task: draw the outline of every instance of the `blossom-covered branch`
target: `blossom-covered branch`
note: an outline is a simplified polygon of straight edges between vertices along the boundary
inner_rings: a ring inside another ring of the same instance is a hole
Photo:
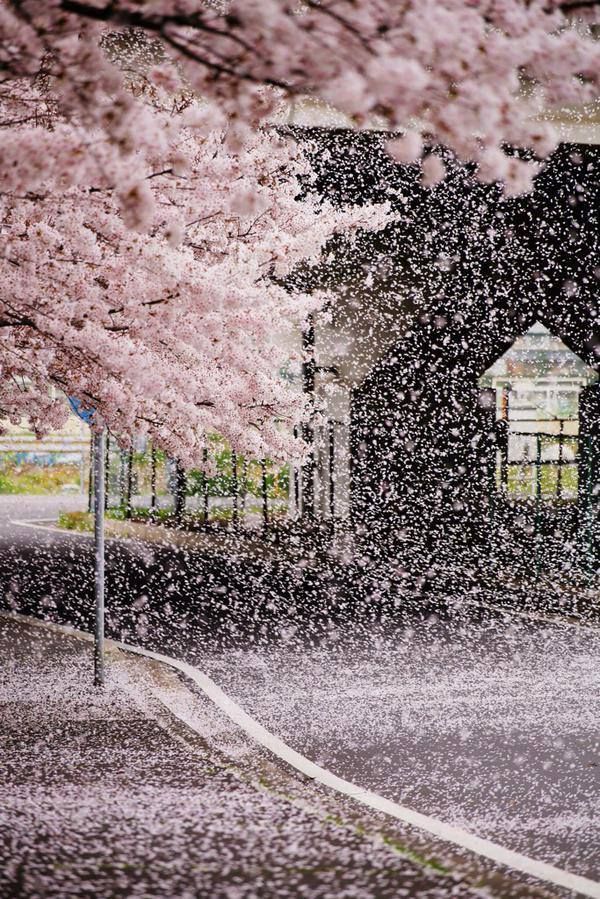
[[[142,133],[127,153],[113,144],[102,129],[84,130],[79,116],[54,115],[50,127],[22,125],[5,131],[6,164],[2,177],[0,232],[1,413],[15,420],[26,414],[39,432],[60,423],[67,411],[64,403],[50,399],[47,385],[54,384],[92,406],[118,436],[146,430],[165,449],[188,463],[200,460],[207,433],[218,431],[236,447],[257,455],[280,455],[289,450],[291,429],[277,429],[276,422],[294,422],[301,414],[301,404],[278,375],[289,354],[278,338],[319,302],[318,298],[291,294],[278,283],[301,260],[316,260],[326,239],[337,230],[386,224],[387,209],[341,211],[307,198],[300,202],[300,179],[310,179],[308,164],[295,145],[274,133],[256,131],[235,151],[228,146],[226,130],[205,130],[203,106],[191,102],[174,124],[160,103],[143,100],[135,111],[162,140],[149,146]],[[6,112],[18,108],[20,88],[29,103],[35,87],[26,79],[14,80]],[[39,88],[39,103],[45,105],[48,94]]]
[[[64,36],[77,29],[100,34],[107,28],[146,34],[160,64],[171,68],[171,75],[208,100],[216,101],[221,115],[234,117],[237,130],[271,114],[281,98],[317,98],[346,113],[357,126],[378,121],[393,129],[409,129],[408,139],[390,148],[399,161],[412,161],[422,154],[421,134],[454,150],[461,159],[477,161],[482,179],[505,181],[512,193],[528,188],[536,168],[503,152],[506,143],[530,148],[542,158],[557,145],[553,125],[536,117],[542,109],[595,99],[598,95],[600,46],[591,27],[599,21],[598,3],[584,0],[404,0],[397,2],[338,0],[232,0],[222,3],[189,3],[184,0],[159,0],[148,7],[128,0],[99,3],[59,0],[51,5],[31,0],[18,4],[18,19],[57,61]],[[425,171],[425,179],[431,182],[438,173]]]
[[[225,3],[156,0],[152,3],[4,0],[0,4],[0,129],[3,149],[0,179],[0,338],[0,412],[15,419],[27,412],[39,430],[58,423],[65,410],[47,394],[50,382],[92,404],[118,435],[145,427],[162,446],[187,461],[198,459],[208,431],[216,430],[249,454],[284,453],[285,438],[274,423],[299,416],[300,408],[277,374],[286,354],[275,335],[302,319],[320,300],[286,291],[282,282],[302,259],[316,260],[329,235],[342,229],[381,228],[389,219],[388,209],[337,210],[307,197],[308,166],[297,146],[265,128],[290,100],[330,103],[356,126],[378,123],[405,134],[390,141],[388,150],[400,163],[422,159],[424,183],[435,184],[444,174],[441,158],[424,150],[424,142],[441,142],[463,159],[476,161],[480,178],[503,181],[509,194],[529,189],[534,169],[526,160],[504,153],[505,143],[527,147],[543,158],[557,144],[552,125],[535,117],[542,108],[586,101],[597,97],[600,57],[592,26],[598,16],[594,5],[538,0],[367,0],[358,4],[347,0],[235,0]]]

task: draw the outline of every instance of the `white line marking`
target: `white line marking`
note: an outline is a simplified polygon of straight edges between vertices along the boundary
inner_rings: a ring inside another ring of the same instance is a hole
[[[70,530],[65,528],[55,527],[51,527],[37,522],[56,522],[54,518],[35,519],[27,521],[23,520],[16,520],[10,519],[10,524],[27,528],[45,531],[56,534],[65,534],[69,536],[84,537],[93,537],[93,532]]]
[[[593,899],[600,899],[600,883],[558,868],[553,865],[533,859],[488,840],[397,803],[343,779],[316,764],[293,749],[251,717],[208,676],[189,664],[167,656],[121,642],[106,640],[108,646],[149,658],[180,671],[197,684],[207,697],[252,738],[282,760],[310,778],[377,811],[420,829],[456,846],[522,873]],[[91,642],[92,635],[69,626],[46,622],[16,613],[0,611],[0,615],[24,619],[30,623],[68,633]]]

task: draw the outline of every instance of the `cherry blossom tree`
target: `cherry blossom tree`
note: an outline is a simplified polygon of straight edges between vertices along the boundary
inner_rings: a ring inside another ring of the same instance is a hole
[[[115,87],[96,76],[104,67],[97,44],[108,28],[125,32],[131,28],[148,36],[158,76],[190,85],[199,95],[217,102],[214,120],[228,118],[231,130],[242,140],[244,129],[271,114],[279,99],[319,98],[347,114],[357,126],[375,122],[409,131],[391,150],[398,159],[410,162],[423,154],[421,134],[454,150],[460,158],[478,161],[482,178],[506,181],[512,190],[525,189],[533,170],[505,156],[504,143],[532,148],[542,158],[554,148],[557,136],[550,123],[537,120],[537,113],[549,107],[597,100],[600,65],[600,47],[594,30],[600,21],[599,0],[322,0],[223,0],[200,2],[157,0],[146,5],[130,0],[52,0],[8,4],[3,23],[13,41],[7,56],[8,69],[38,72],[40,58],[53,59],[49,66],[58,74],[82,72],[68,92],[72,109],[84,105],[87,117],[97,120],[100,94]],[[135,113],[132,102],[121,95],[116,105],[121,115],[103,126],[124,135]],[[430,182],[441,175],[432,161],[425,166],[425,178]]]
[[[280,285],[301,258],[316,261],[329,235],[342,228],[381,227],[388,219],[387,209],[338,210],[299,195],[311,174],[299,149],[265,126],[296,102],[330,103],[356,126],[381,125],[393,130],[388,152],[400,162],[422,161],[424,183],[433,185],[444,177],[443,163],[426,148],[438,141],[464,159],[476,161],[480,179],[503,181],[509,194],[529,189],[537,164],[505,153],[505,144],[529,147],[540,161],[558,142],[551,123],[537,114],[548,107],[587,102],[597,97],[600,50],[594,34],[598,3],[551,0],[363,0],[246,0],[239,2],[56,0],[4,1],[0,7],[0,94],[3,159],[1,181],[0,409],[14,419],[27,411],[38,429],[58,423],[62,407],[47,395],[48,382],[83,398],[119,435],[140,427],[185,461],[197,461],[206,430],[217,430],[246,453],[283,452],[285,439],[273,423],[296,416],[299,408],[276,374],[284,353],[273,336],[291,321],[300,321],[320,298],[290,293]]]
[[[38,432],[60,424],[66,413],[65,403],[48,393],[50,383],[78,397],[120,436],[142,431],[185,464],[200,461],[207,433],[217,431],[237,448],[254,455],[281,455],[290,448],[290,430],[277,425],[299,419],[303,408],[298,396],[279,375],[291,352],[280,336],[322,301],[282,286],[298,261],[316,261],[325,242],[335,231],[382,226],[390,217],[386,208],[340,210],[304,196],[312,173],[299,147],[274,132],[248,131],[242,143],[224,127],[207,121],[207,108],[158,79],[150,87],[137,64],[132,84],[123,79],[123,53],[116,68],[106,57],[106,50],[73,34],[61,49],[64,81],[53,71],[7,78],[2,95],[4,131],[1,188],[0,410],[15,421],[25,414]],[[84,68],[79,56],[89,54],[86,85],[102,91],[87,108],[75,94]]]
[[[161,446],[190,463],[200,457],[207,432],[218,431],[235,446],[255,455],[283,452],[286,433],[274,427],[274,422],[295,420],[302,410],[278,373],[289,352],[279,338],[292,321],[298,323],[320,299],[288,291],[278,281],[299,259],[316,258],[325,239],[337,228],[371,224],[369,210],[356,210],[342,216],[332,209],[294,200],[300,187],[290,171],[290,152],[282,143],[259,135],[233,156],[226,150],[219,133],[200,140],[180,131],[175,160],[165,169],[113,187],[108,178],[97,175],[91,187],[48,179],[22,194],[16,186],[4,198],[2,237],[1,366],[0,406],[14,420],[26,412],[38,431],[61,421],[65,405],[49,400],[48,382],[98,409],[116,435],[146,430]]]

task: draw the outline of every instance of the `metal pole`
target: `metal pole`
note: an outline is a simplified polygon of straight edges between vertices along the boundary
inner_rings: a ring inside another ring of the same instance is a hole
[[[151,450],[151,490],[150,507],[153,512],[156,508],[157,504],[156,478],[157,474],[157,457],[155,445],[152,445]]]
[[[564,422],[561,418],[559,428],[558,463],[556,489],[557,498],[562,499],[563,492],[562,489],[562,471],[564,459]]]
[[[108,507],[109,489],[109,480],[110,458],[110,436],[107,430],[106,434],[105,447],[104,474],[104,508],[106,511]]]
[[[260,461],[261,471],[261,485],[262,507],[263,527],[265,530],[268,528],[269,520],[268,495],[267,474],[267,467],[266,460],[264,459]]]
[[[94,685],[103,686],[104,682],[104,614],[105,580],[104,525],[105,471],[105,433],[104,429],[93,436],[94,450],[94,527],[95,567],[95,623],[94,646]]]

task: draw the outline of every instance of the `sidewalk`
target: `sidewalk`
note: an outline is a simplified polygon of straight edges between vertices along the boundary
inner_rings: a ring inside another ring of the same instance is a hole
[[[193,694],[169,668],[112,650],[107,659],[108,683],[103,692],[90,687],[91,645],[75,637],[2,615],[0,625],[0,897],[138,897],[162,899],[204,897],[312,897],[372,899],[391,897],[481,897],[462,880],[411,860],[397,850],[401,834],[383,840],[371,834],[346,805],[280,765],[248,739],[204,697]],[[484,895],[511,896],[549,895],[515,881],[502,880]]]

